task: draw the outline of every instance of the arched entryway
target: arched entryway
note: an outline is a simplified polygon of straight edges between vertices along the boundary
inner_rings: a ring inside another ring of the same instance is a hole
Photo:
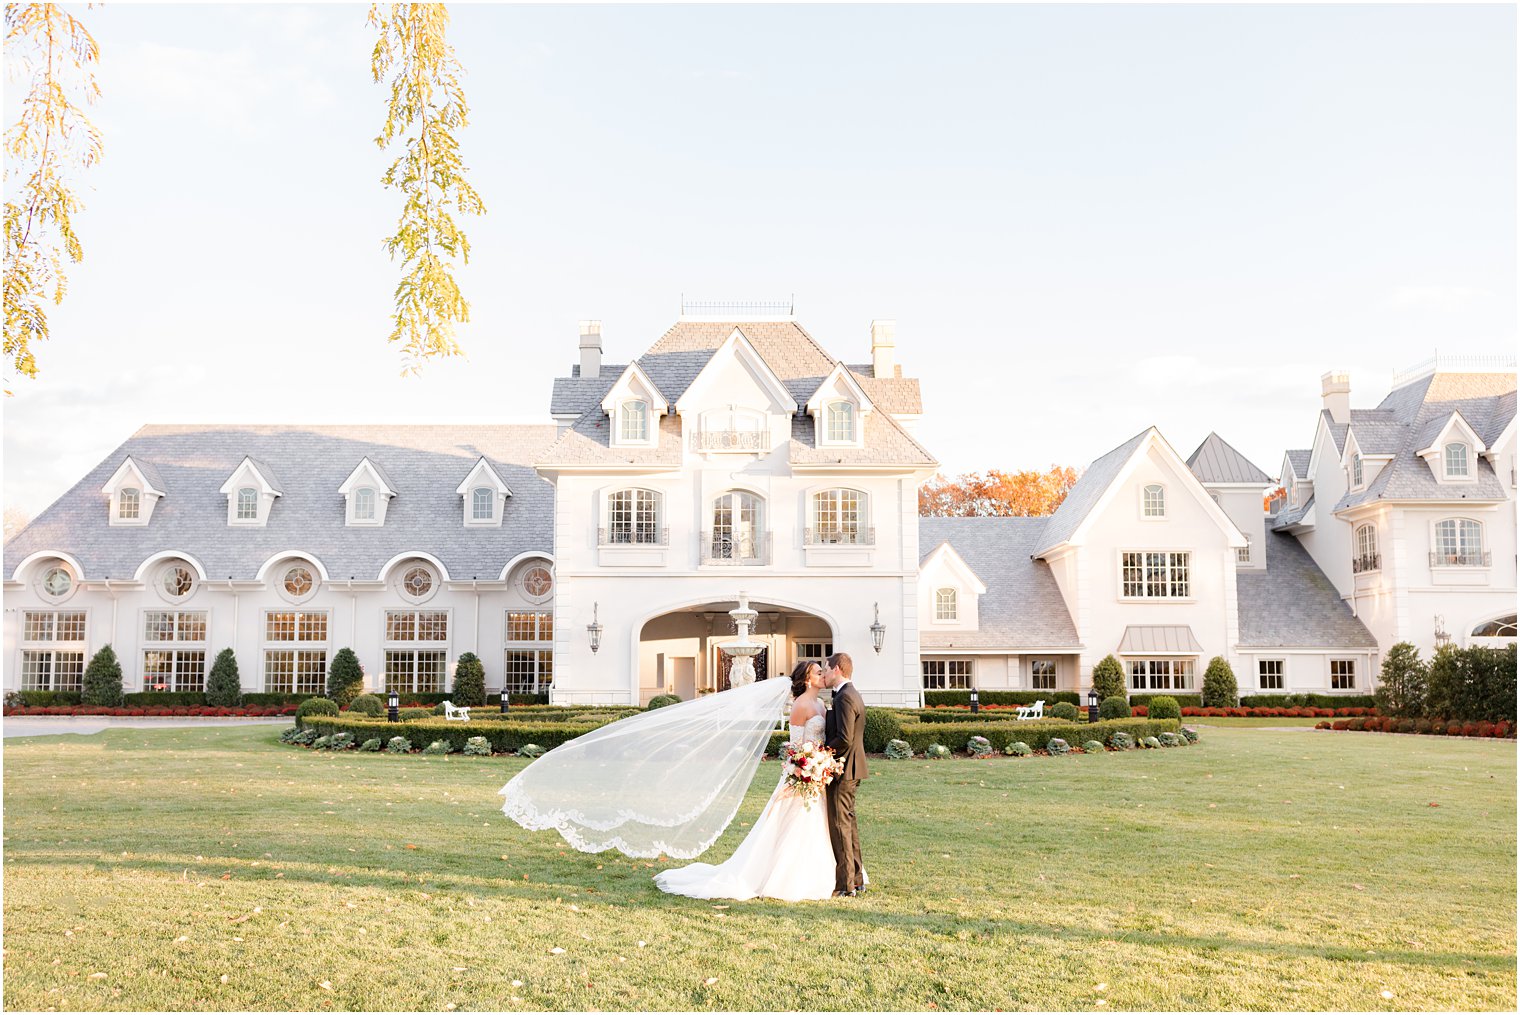
[[[732,659],[717,646],[736,637],[736,631],[728,612],[738,604],[731,599],[686,606],[650,617],[641,626],[636,646],[635,668],[639,684],[639,699],[642,704],[658,694],[676,694],[684,700],[725,689]],[[771,679],[784,678],[799,658],[819,658],[832,651],[835,634],[829,619],[796,606],[767,602],[751,597],[750,604],[759,614],[750,639],[765,645],[765,650],[756,660],[756,675]]]

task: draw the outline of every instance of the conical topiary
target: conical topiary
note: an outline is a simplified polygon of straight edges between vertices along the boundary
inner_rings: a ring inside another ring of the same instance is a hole
[[[363,669],[352,648],[345,647],[338,650],[334,655],[328,669],[327,690],[327,697],[336,703],[340,709],[346,708],[363,689]]]
[[[460,655],[456,664],[452,702],[457,706],[483,706],[486,702],[485,677],[482,661],[473,653],[465,652]]]
[[[240,704],[242,693],[240,677],[236,659],[232,648],[225,648],[216,657],[207,680],[205,693],[207,705],[232,707]]]
[[[123,679],[121,666],[112,647],[107,643],[90,660],[83,677],[82,702],[87,705],[110,706],[120,706],[123,702]]]

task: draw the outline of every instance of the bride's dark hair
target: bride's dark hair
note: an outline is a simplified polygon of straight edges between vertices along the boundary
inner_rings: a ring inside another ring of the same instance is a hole
[[[799,697],[807,690],[807,678],[810,667],[818,664],[811,660],[801,660],[794,668],[790,676],[791,684],[791,693],[794,698]]]

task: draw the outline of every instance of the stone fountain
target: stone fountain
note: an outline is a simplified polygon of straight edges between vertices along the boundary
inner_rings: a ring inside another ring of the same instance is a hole
[[[756,677],[754,658],[767,646],[750,640],[749,633],[759,614],[749,606],[746,592],[740,591],[738,598],[738,607],[728,612],[738,631],[738,640],[718,644],[719,649],[733,657],[729,673],[730,688],[752,684]]]

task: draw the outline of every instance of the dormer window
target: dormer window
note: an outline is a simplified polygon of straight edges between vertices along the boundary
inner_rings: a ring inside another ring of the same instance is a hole
[[[649,441],[649,412],[648,403],[640,399],[632,399],[622,402],[619,411],[618,433],[620,442],[641,443]]]
[[[1358,453],[1353,455],[1351,470],[1351,478],[1353,488],[1360,488],[1364,483],[1363,461],[1361,455]]]
[[[354,491],[353,498],[353,514],[356,521],[375,521],[376,495],[375,489],[368,487],[363,487]]]
[[[826,405],[826,440],[830,443],[851,443],[856,440],[855,425],[855,408],[852,403],[844,400],[835,400]]]
[[[958,620],[958,591],[951,587],[937,589],[935,595],[935,620],[939,622],[952,622]]]
[[[384,469],[376,462],[365,456],[339,487],[337,491],[346,498],[346,515],[345,524],[349,526],[383,526],[389,502],[397,493]]]
[[[246,456],[219,490],[227,497],[228,510],[227,519],[229,525],[236,526],[263,527],[267,522],[274,500],[283,494],[268,466]]]
[[[1163,486],[1159,484],[1149,484],[1144,487],[1142,493],[1142,515],[1146,518],[1164,518],[1166,513],[1165,496],[1165,491]]]
[[[139,462],[128,456],[101,489],[107,497],[108,521],[111,526],[148,526],[154,506],[165,494],[156,469],[146,462]]]
[[[118,502],[117,519],[124,521],[134,521],[139,519],[141,511],[141,491],[134,487],[125,487],[118,493]]]
[[[236,520],[241,521],[253,521],[257,519],[258,497],[258,490],[252,487],[242,487],[237,490],[236,509]]]
[[[492,490],[479,486],[472,491],[471,504],[471,516],[474,521],[488,521],[493,519],[493,506],[494,496]]]
[[[1444,472],[1447,479],[1464,479],[1470,477],[1470,466],[1468,446],[1464,443],[1457,442],[1445,445],[1443,450]]]

